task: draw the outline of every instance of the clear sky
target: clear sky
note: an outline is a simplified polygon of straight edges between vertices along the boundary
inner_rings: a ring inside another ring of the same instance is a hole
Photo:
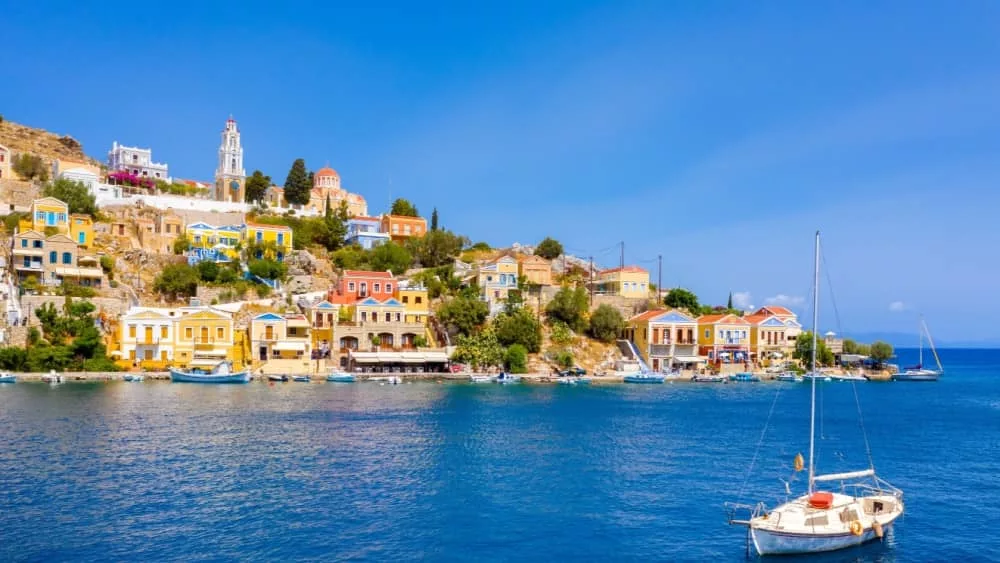
[[[436,205],[444,227],[497,246],[555,236],[572,252],[616,265],[618,241],[625,241],[626,261],[649,267],[655,284],[657,254],[663,254],[663,284],[689,286],[706,301],[722,304],[732,290],[738,304],[788,303],[801,312],[810,292],[812,231],[822,229],[837,311],[825,290],[821,325],[840,332],[912,331],[921,311],[940,340],[999,340],[997,288],[1000,196],[1000,3],[983,0],[962,2],[541,2],[455,3],[143,2],[130,7],[115,2],[36,2],[7,3],[3,10],[5,79],[0,87],[0,111],[6,119],[76,136],[91,155],[102,159],[113,141],[152,148],[177,177],[212,180],[221,128],[231,113],[241,125],[247,170],[261,169],[280,184],[297,156],[314,169],[328,163],[340,172],[344,186],[367,197],[372,214],[385,210],[392,197],[408,197],[427,215]]]

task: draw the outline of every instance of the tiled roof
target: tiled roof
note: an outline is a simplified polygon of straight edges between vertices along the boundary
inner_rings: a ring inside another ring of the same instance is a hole
[[[598,274],[603,274],[619,272],[648,273],[647,269],[637,266],[633,266],[629,265],[631,266],[627,266],[616,268],[607,269],[599,271]]]
[[[344,273],[344,277],[373,277],[393,279],[391,272],[385,271],[368,271],[346,270]]]
[[[768,305],[762,308],[757,312],[764,311],[768,311],[772,314],[777,315],[787,315],[792,316],[796,315],[791,311],[783,306],[772,305]]]
[[[747,320],[732,314],[715,314],[711,315],[704,315],[698,318],[697,320],[699,324],[750,324]]]

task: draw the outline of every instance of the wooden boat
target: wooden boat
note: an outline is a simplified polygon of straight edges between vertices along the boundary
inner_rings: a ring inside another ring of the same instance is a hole
[[[326,381],[331,382],[346,383],[355,381],[355,377],[353,374],[345,372],[333,372],[327,376]]]
[[[227,361],[220,361],[212,370],[207,372],[197,368],[186,370],[172,367],[168,368],[171,380],[172,382],[206,383],[228,384],[233,383],[248,383],[251,377],[249,370],[244,370],[236,372],[231,371],[232,369],[231,363]]]
[[[267,379],[272,382],[285,382],[289,381],[288,376],[283,374],[279,375],[275,374],[267,375]]]
[[[0,372],[0,383],[16,383],[16,376],[8,372]]]
[[[648,372],[639,372],[637,373],[629,374],[624,376],[622,380],[626,383],[643,384],[660,384],[664,383],[665,377],[663,374]]]

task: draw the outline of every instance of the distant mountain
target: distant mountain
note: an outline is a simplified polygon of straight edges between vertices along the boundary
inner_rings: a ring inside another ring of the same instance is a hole
[[[858,342],[869,343],[879,340],[886,342],[897,348],[917,348],[919,344],[919,337],[916,333],[890,332],[866,332],[862,333],[844,334],[844,338],[849,338]],[[935,339],[935,345],[939,348],[1000,348],[1000,338],[996,339]]]

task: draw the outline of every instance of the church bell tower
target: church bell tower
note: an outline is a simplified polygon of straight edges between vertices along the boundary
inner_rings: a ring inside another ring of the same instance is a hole
[[[214,199],[220,201],[243,203],[245,199],[245,171],[243,167],[243,149],[240,142],[240,133],[236,122],[230,115],[221,134],[221,143],[218,154],[218,164],[215,177]]]

